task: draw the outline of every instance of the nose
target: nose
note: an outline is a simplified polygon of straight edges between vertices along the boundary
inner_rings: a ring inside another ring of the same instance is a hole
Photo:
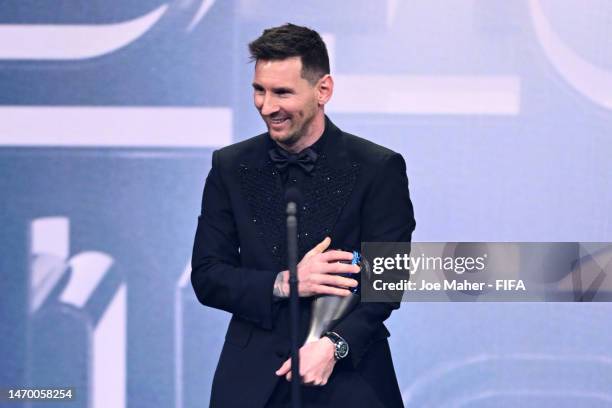
[[[278,105],[275,101],[274,98],[268,94],[264,96],[263,95],[260,110],[261,114],[265,116],[268,116],[278,111],[279,109]]]

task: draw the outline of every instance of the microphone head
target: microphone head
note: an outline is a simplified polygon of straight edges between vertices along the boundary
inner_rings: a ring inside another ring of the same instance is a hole
[[[303,197],[299,189],[295,187],[290,187],[286,190],[285,195],[285,201],[288,203],[294,202],[298,208],[302,202],[303,198]]]

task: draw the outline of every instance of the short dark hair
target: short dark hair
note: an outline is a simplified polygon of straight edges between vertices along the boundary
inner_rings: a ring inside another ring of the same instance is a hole
[[[296,25],[287,23],[281,26],[265,29],[260,37],[249,44],[249,49],[251,57],[251,61],[266,60],[283,60],[287,58],[300,56],[302,65],[301,76],[313,84],[325,75],[330,73],[329,60],[327,49],[320,35],[315,31],[306,27]]]

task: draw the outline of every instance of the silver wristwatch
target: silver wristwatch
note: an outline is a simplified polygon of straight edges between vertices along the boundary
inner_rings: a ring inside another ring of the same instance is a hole
[[[349,346],[347,342],[335,332],[328,332],[323,335],[330,339],[334,343],[335,347],[334,356],[336,360],[340,360],[344,358],[348,355],[349,351]]]

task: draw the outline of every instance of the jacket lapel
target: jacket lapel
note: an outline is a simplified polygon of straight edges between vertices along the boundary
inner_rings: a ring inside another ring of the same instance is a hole
[[[300,254],[303,255],[326,237],[331,235],[339,216],[350,197],[359,172],[359,166],[355,163],[334,161],[339,157],[333,153],[328,153],[326,148],[324,153],[320,156],[313,177],[308,177],[302,192],[304,200],[300,213],[299,224],[299,244]]]
[[[279,271],[286,268],[285,241],[286,243],[284,196],[280,176],[277,169],[271,161],[266,159],[254,167],[244,163],[240,164],[240,176],[242,193],[248,204],[251,214],[250,220],[255,226],[258,238],[272,256]]]

